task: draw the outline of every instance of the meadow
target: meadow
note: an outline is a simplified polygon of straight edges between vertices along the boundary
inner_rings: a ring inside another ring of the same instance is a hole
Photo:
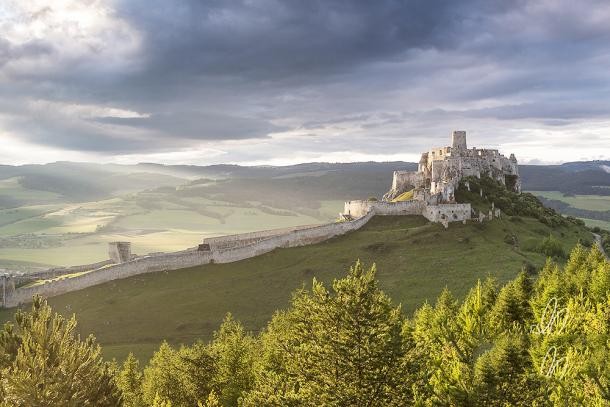
[[[569,196],[557,191],[528,191],[535,195],[550,199],[563,201],[573,207],[581,209],[596,211],[605,211],[610,210],[610,196],[606,195],[605,196],[599,195],[577,195]]]
[[[591,241],[591,235],[583,228],[574,226],[552,229],[533,219],[525,218],[496,220],[489,223],[452,224],[446,231],[439,224],[431,224],[421,217],[375,217],[361,230],[317,245],[277,250],[259,257],[228,264],[216,264],[169,272],[154,273],[116,281],[51,298],[49,303],[58,311],[67,315],[76,313],[82,333],[93,333],[103,346],[106,356],[122,359],[131,351],[145,361],[164,339],[172,343],[191,343],[198,339],[209,339],[227,312],[231,312],[250,331],[258,333],[275,311],[287,305],[294,290],[310,286],[313,277],[328,282],[343,275],[352,263],[359,258],[365,265],[376,264],[382,287],[409,313],[426,301],[433,301],[445,286],[461,298],[477,280],[491,276],[502,282],[512,279],[525,264],[541,268],[546,258],[533,250],[540,241],[551,233],[559,239],[567,252],[580,239]],[[5,310],[0,314],[4,320],[9,318],[15,310]],[[507,242],[506,236],[515,236],[519,246]]]
[[[306,224],[317,224],[334,220],[342,208],[344,202],[337,200],[317,201],[318,208],[313,214],[310,209],[303,213],[298,210],[287,210],[283,207],[274,208],[256,201],[236,203],[203,196],[204,190],[199,196],[177,197],[175,188],[170,188],[166,191],[144,191],[116,196],[97,201],[50,203],[0,209],[0,267],[23,271],[54,266],[66,266],[96,262],[108,258],[107,242],[121,240],[131,241],[134,254],[175,251],[195,246],[205,237],[254,231],[264,228],[281,228]],[[28,202],[38,202],[59,199],[56,195],[43,191],[30,190],[10,179],[0,182],[0,189],[10,186],[11,196],[27,198]]]
[[[610,196],[606,195],[575,195],[567,194],[557,191],[528,191],[533,194],[547,199],[559,201],[566,203],[570,207],[587,211],[600,212],[606,212],[610,211]],[[610,230],[610,221],[601,219],[592,219],[585,216],[578,216],[576,213],[572,214],[569,208],[568,209],[556,208],[561,212],[563,212],[577,216],[584,221],[587,226],[592,227],[598,227],[606,230]]]

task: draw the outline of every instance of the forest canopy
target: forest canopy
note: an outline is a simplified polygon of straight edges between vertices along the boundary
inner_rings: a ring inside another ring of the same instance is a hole
[[[431,406],[580,405],[603,406],[610,404],[610,264],[596,245],[589,249],[577,245],[563,267],[549,260],[535,280],[525,271],[501,287],[492,278],[477,283],[463,299],[457,299],[446,289],[433,304],[424,304],[410,317],[379,288],[375,266],[367,268],[357,261],[345,276],[327,286],[315,280],[311,289],[295,291],[289,308],[277,312],[260,335],[249,334],[229,313],[211,341],[176,348],[164,342],[145,367],[131,355],[121,364],[104,361],[93,337],[82,339],[76,332],[76,320],[60,316],[42,299],[36,297],[29,312],[17,311],[14,323],[6,324],[0,334],[0,406],[54,406],[59,405],[136,406]]]

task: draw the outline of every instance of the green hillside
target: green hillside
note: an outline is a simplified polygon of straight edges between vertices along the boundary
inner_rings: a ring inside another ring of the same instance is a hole
[[[208,338],[229,311],[249,330],[256,331],[263,327],[275,311],[286,306],[293,291],[311,282],[314,277],[327,282],[342,275],[353,261],[360,258],[366,265],[377,262],[382,288],[409,313],[425,301],[433,301],[445,286],[461,297],[479,279],[492,275],[502,283],[514,277],[526,263],[540,268],[546,257],[536,251],[540,242],[551,234],[560,240],[566,252],[581,239],[590,242],[591,234],[582,227],[571,223],[554,229],[532,218],[507,218],[487,223],[452,224],[447,231],[437,224],[431,224],[421,217],[375,217],[361,230],[317,245],[277,250],[262,256],[230,264],[207,265],[178,271],[149,274],[112,282],[49,299],[54,309],[65,314],[77,313],[81,332],[94,334],[103,346],[107,356],[121,358],[131,351],[144,360],[148,358],[164,338],[173,343],[189,343],[198,338]],[[15,310],[5,310],[0,316],[6,320]]]

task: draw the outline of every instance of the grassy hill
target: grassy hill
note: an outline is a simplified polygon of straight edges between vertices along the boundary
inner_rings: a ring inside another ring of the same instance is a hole
[[[488,223],[452,224],[447,231],[437,224],[431,224],[421,217],[375,217],[361,230],[317,245],[277,250],[262,256],[234,263],[209,265],[179,271],[155,273],[112,282],[49,299],[55,310],[65,314],[76,313],[82,333],[94,333],[103,346],[106,356],[122,358],[131,351],[142,359],[148,358],[164,338],[172,343],[189,343],[199,338],[209,338],[227,312],[231,312],[249,330],[256,331],[263,327],[274,312],[286,306],[293,291],[305,285],[310,285],[313,278],[329,281],[344,274],[351,263],[360,258],[366,265],[376,262],[379,270],[378,276],[384,289],[409,312],[424,302],[433,300],[446,285],[457,295],[463,295],[479,279],[492,276],[503,282],[513,278],[526,263],[540,268],[546,258],[535,250],[540,241],[551,234],[559,239],[567,252],[579,239],[591,241],[591,234],[583,227],[571,223],[553,228],[531,218],[508,217]],[[15,310],[4,310],[0,315],[2,319],[9,319]]]

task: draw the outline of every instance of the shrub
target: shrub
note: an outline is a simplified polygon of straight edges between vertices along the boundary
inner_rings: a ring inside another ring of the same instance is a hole
[[[549,236],[544,238],[538,247],[538,251],[543,254],[549,257],[554,257],[561,258],[565,257],[565,253],[562,245],[560,241],[555,238],[551,233]]]
[[[553,209],[544,207],[544,206],[537,197],[530,193],[523,193],[519,194],[509,190],[502,184],[489,177],[466,177],[460,183],[456,191],[455,196],[458,203],[470,203],[475,209],[486,211],[491,207],[492,203],[505,214],[511,217],[511,221],[518,222],[521,216],[532,217],[551,227],[566,226],[570,224],[582,225],[582,220],[569,217],[564,217]],[[470,191],[464,186],[467,181],[470,185]],[[483,197],[477,192],[483,189]]]
[[[518,241],[516,236],[512,234],[509,233],[504,236],[504,242],[513,246],[517,246],[518,245]]]

